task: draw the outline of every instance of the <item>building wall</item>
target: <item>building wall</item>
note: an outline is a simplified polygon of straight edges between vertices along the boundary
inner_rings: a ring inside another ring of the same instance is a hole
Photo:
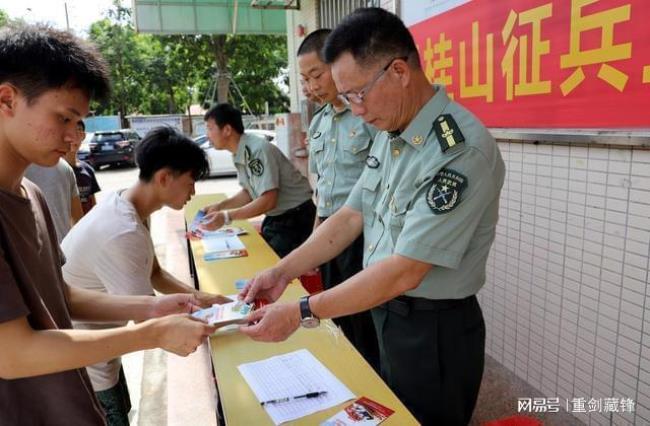
[[[296,62],[296,53],[298,48],[306,35],[318,28],[316,0],[303,0],[301,3],[301,10],[295,10],[287,11],[287,42],[290,94],[289,92],[291,112],[301,112],[301,100],[304,99],[300,90],[299,75]],[[299,24],[304,28],[304,35],[301,36],[297,33]]]
[[[633,398],[637,403],[636,416],[598,413],[576,415],[587,424],[650,424],[650,314],[646,307],[650,307],[649,267],[650,249],[650,150],[573,145],[569,146],[543,145],[501,141],[500,146],[507,168],[507,174],[501,198],[500,215],[496,238],[488,263],[488,281],[479,296],[487,324],[486,352],[543,393],[547,398],[558,397],[562,400],[577,398]]]

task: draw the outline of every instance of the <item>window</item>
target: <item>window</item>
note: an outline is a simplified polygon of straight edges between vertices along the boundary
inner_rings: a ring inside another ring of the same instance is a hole
[[[320,0],[318,6],[319,16],[318,14],[319,26],[321,28],[334,28],[344,17],[360,7],[380,7],[380,0]]]

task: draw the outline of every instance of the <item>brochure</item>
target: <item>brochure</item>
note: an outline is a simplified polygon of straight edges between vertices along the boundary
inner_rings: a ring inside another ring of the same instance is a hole
[[[341,411],[321,424],[321,426],[337,426],[360,425],[378,425],[394,413],[394,411],[366,397],[362,397],[346,407]]]

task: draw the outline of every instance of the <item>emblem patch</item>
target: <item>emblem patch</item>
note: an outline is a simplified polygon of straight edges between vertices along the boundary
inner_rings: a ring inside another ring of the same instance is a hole
[[[450,114],[444,114],[435,119],[433,126],[443,153],[445,152],[454,146],[465,141],[464,137],[458,126],[453,118]]]
[[[463,175],[451,169],[442,168],[434,178],[431,186],[427,193],[426,200],[433,213],[437,215],[446,213],[454,209],[461,201],[461,195],[468,184],[468,179]]]
[[[372,156],[368,156],[366,159],[366,163],[369,168],[375,169],[379,167],[380,166],[380,162],[379,161],[376,157]]]
[[[264,166],[261,160],[257,159],[252,159],[248,164],[248,166],[254,176],[260,176],[263,174],[264,170]]]

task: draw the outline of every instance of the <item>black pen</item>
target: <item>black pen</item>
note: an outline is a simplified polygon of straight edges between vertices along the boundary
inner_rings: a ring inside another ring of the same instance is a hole
[[[318,391],[316,392],[312,392],[301,395],[270,400],[261,402],[261,406],[269,404],[281,403],[296,399],[307,398],[307,399],[316,398],[321,396],[327,394],[327,391]]]

